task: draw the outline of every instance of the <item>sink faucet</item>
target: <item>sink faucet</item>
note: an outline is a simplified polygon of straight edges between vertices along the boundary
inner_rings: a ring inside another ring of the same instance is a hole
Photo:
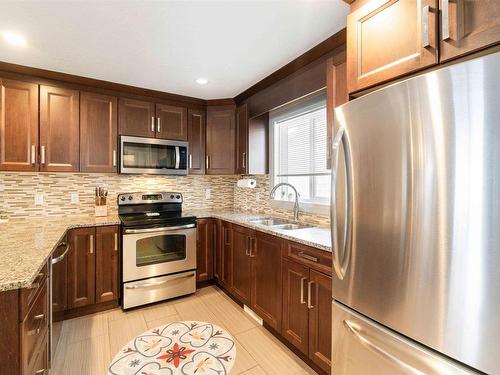
[[[299,220],[299,199],[300,195],[297,190],[294,186],[290,184],[285,182],[283,182],[276,184],[272,189],[269,196],[273,199],[274,199],[275,193],[278,188],[282,186],[288,186],[292,188],[295,193],[294,214],[294,220],[297,221]]]

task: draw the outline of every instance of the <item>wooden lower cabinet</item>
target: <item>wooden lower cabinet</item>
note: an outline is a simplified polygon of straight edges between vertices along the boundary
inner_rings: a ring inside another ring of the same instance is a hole
[[[310,269],[309,278],[308,289],[311,293],[311,305],[309,313],[309,358],[326,372],[330,374],[331,368],[331,356],[332,316],[332,278],[324,274]]]
[[[197,226],[197,282],[211,280],[213,277],[213,266],[214,232],[214,228],[215,224],[213,219],[197,219]]]
[[[260,232],[255,232],[255,235],[251,242],[250,258],[252,259],[252,271],[251,304],[251,308],[271,326],[279,332],[281,328],[282,298],[282,246],[283,242],[280,238]]]
[[[243,304],[250,305],[252,282],[252,268],[250,255],[250,244],[252,236],[252,230],[242,227],[234,225],[232,229],[231,264],[230,269],[230,289]]]
[[[118,299],[120,290],[118,273],[119,263],[119,230],[118,226],[105,226],[96,228],[96,232],[95,247],[96,251],[95,266],[95,280],[96,291],[95,302],[98,303],[110,301]]]
[[[231,224],[221,220],[217,220],[216,228],[217,232],[215,244],[214,275],[217,282],[224,287],[229,288],[230,284],[231,255],[232,237]]]
[[[68,255],[68,309],[94,304],[95,300],[95,228],[82,228],[72,229],[69,234],[69,239],[70,249]]]

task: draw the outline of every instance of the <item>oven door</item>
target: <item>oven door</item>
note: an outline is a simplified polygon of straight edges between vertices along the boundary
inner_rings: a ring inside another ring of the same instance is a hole
[[[183,175],[187,174],[187,165],[188,143],[183,141],[177,141],[148,138],[125,136],[120,137],[121,150],[120,169],[120,173],[127,174],[154,174]]]
[[[123,233],[123,281],[125,282],[196,269],[196,224],[188,224],[186,225],[157,228],[125,228]]]

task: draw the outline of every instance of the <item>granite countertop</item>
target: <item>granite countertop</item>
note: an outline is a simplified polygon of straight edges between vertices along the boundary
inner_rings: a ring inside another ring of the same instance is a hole
[[[109,225],[117,225],[121,222],[116,214],[101,218],[97,218],[93,215],[72,215],[60,217],[46,217],[34,219],[12,220],[7,223],[0,224],[0,291],[23,288],[31,284],[57,245],[69,229],[80,227],[102,226]],[[195,210],[182,212],[184,216],[194,215],[199,218],[216,218],[254,229],[326,251],[331,251],[330,228],[316,227],[285,231],[249,222],[249,220],[268,216],[263,214],[252,214],[230,211]]]

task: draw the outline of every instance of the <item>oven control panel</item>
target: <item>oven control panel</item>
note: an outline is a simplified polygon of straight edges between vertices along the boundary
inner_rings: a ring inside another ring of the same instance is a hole
[[[118,195],[118,205],[148,204],[163,203],[183,203],[183,198],[182,193],[174,192],[138,192],[134,193],[124,193]]]

